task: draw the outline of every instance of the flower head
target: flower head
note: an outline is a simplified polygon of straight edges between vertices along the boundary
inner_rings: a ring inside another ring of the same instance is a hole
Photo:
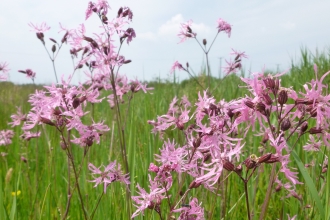
[[[231,25],[222,19],[220,17],[217,21],[218,25],[218,33],[222,31],[223,31],[228,34],[228,37],[230,37],[231,33]]]
[[[49,30],[51,28],[44,22],[43,22],[40,24],[33,24],[32,22],[28,24],[31,28],[34,28],[30,31],[33,31],[37,33],[43,33]]]
[[[129,178],[127,174],[123,174],[121,170],[120,169],[120,164],[117,164],[115,160],[105,167],[103,165],[98,168],[93,165],[94,164],[89,163],[88,167],[90,171],[91,171],[94,178],[95,179],[89,182],[95,182],[95,187],[100,184],[104,183],[104,194],[106,191],[106,189],[112,182],[119,181],[127,185],[130,183]],[[102,166],[105,170],[103,171],[99,170]]]
[[[0,81],[8,80],[7,79],[7,75],[9,71],[10,70],[6,67],[8,67],[8,63],[4,62],[2,63],[0,63]],[[1,73],[2,71],[2,75]]]
[[[178,43],[180,43],[184,42],[187,38],[195,38],[197,34],[193,32],[192,31],[191,27],[192,23],[192,20],[187,21],[189,22],[183,23],[181,25],[181,30],[179,34],[178,35],[181,39],[182,40]]]

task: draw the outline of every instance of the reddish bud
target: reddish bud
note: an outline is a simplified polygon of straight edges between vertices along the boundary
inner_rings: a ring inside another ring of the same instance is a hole
[[[50,120],[46,118],[42,117],[41,116],[40,120],[42,123],[47,124],[51,126],[55,126],[55,124]]]
[[[271,105],[273,102],[271,98],[268,93],[263,93],[263,99],[264,101],[267,105]]]
[[[263,78],[264,85],[265,83],[266,88],[270,89],[274,89],[275,87],[275,83],[274,79],[273,79],[269,77],[264,79]]]
[[[268,153],[258,158],[258,163],[262,163],[267,162],[270,158],[271,160],[272,153]]]
[[[248,108],[254,109],[254,103],[252,101],[248,100],[244,102],[246,106],[250,107]]]
[[[80,104],[80,99],[78,98],[74,98],[73,102],[72,100],[72,105],[75,110]]]
[[[282,107],[288,100],[288,95],[286,90],[282,90],[279,92],[278,98],[278,102]]]
[[[27,159],[25,157],[21,156],[20,160],[21,158],[21,162],[22,161],[25,163],[27,163]]]
[[[309,131],[310,134],[318,134],[322,133],[323,130],[320,128],[312,127]]]
[[[256,166],[256,162],[249,157],[249,158],[246,159],[243,163],[246,167],[248,169],[252,169]]]
[[[260,102],[258,102],[256,106],[256,110],[264,114],[265,113],[266,107],[264,103]]]
[[[198,188],[201,184],[202,183],[197,183],[194,181],[189,185],[189,189]]]
[[[51,38],[49,38],[50,40],[56,44],[57,43],[55,39]]]
[[[308,128],[308,122],[306,121],[301,125],[300,132],[301,134],[305,132]]]
[[[227,170],[228,171],[233,171],[235,168],[234,164],[227,160],[223,160],[223,168]]]
[[[68,34],[70,33],[66,32],[61,41],[63,43],[67,42]]]
[[[262,142],[263,143],[265,144],[269,139],[269,136],[267,132],[266,132],[263,137]]]
[[[52,47],[52,52],[55,53],[56,49],[56,45],[54,44]]]
[[[193,144],[194,148],[198,148],[200,146],[201,142],[201,138],[199,137],[195,139],[194,138]]]
[[[206,46],[207,42],[207,40],[205,39],[203,39],[203,45]]]
[[[288,130],[291,126],[291,123],[289,119],[287,118],[285,118],[281,124],[281,130],[284,131]]]
[[[326,173],[327,171],[327,167],[325,167],[322,169],[322,173]]]
[[[278,156],[276,156],[272,154],[271,153],[271,157],[266,161],[263,162],[265,163],[269,163],[267,164],[272,163],[279,162],[280,161]]]

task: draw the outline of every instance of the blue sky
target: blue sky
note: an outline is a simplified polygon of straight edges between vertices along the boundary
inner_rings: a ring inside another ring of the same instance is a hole
[[[124,66],[121,72],[132,78],[150,80],[156,77],[168,78],[171,66],[177,60],[183,64],[187,62],[198,72],[205,61],[202,51],[194,40],[190,39],[180,45],[177,35],[181,24],[192,18],[193,22],[192,28],[197,34],[198,39],[206,38],[210,43],[216,33],[216,22],[218,18],[222,18],[232,25],[232,33],[229,39],[225,33],[219,35],[210,53],[211,72],[214,76],[218,76],[221,56],[223,67],[225,59],[229,60],[231,48],[241,51],[245,51],[249,58],[243,64],[245,70],[255,72],[260,71],[264,68],[276,70],[278,66],[282,71],[289,68],[292,60],[299,62],[301,47],[306,47],[314,53],[317,48],[321,51],[329,47],[329,39],[330,1],[310,1],[286,0],[268,1],[261,0],[245,1],[227,1],[211,0],[207,1],[175,0],[160,1],[156,0],[118,0],[109,2],[112,9],[109,13],[109,19],[115,17],[120,6],[127,6],[131,8],[134,14],[133,21],[130,26],[135,29],[137,36],[129,45],[124,46],[123,55],[134,62]],[[50,37],[60,40],[63,34],[59,32],[59,22],[68,28],[72,29],[84,22],[89,33],[99,32],[99,22],[95,17],[85,22],[85,10],[89,1],[81,0],[72,0],[68,1],[60,0],[13,0],[1,2],[0,25],[0,62],[8,62],[10,70],[10,81],[17,83],[27,83],[31,82],[22,74],[16,70],[31,68],[37,73],[36,83],[51,83],[55,81],[51,63],[42,45],[28,26],[29,22],[37,23],[46,22],[52,29],[46,33],[46,38]],[[56,62],[58,74],[67,76],[72,73],[72,63],[68,52],[70,47],[66,46],[62,50]],[[84,81],[85,77],[82,70],[74,76],[74,82]],[[186,73],[179,72],[179,78],[183,79],[188,77]],[[51,42],[46,40],[46,45],[50,48]]]

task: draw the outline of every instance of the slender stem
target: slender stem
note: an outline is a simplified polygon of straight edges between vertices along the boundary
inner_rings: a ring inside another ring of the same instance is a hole
[[[247,211],[248,219],[251,220],[250,209],[249,204],[248,189],[247,187],[248,181],[244,181],[244,185],[245,195],[246,201]]]
[[[268,207],[269,202],[271,195],[272,189],[274,182],[276,174],[276,163],[274,163],[273,165],[272,163],[272,168],[271,172],[270,181],[267,190],[264,202],[262,206],[262,209],[259,218],[259,220],[261,220],[265,219]]]
[[[96,206],[95,206],[89,219],[92,220],[96,211],[98,207],[102,197],[103,197],[104,193],[103,189],[102,192],[103,193],[99,196]]]

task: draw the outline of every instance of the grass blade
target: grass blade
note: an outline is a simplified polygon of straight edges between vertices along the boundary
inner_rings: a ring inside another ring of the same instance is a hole
[[[316,188],[313,181],[309,175],[302,162],[296,152],[294,150],[290,153],[292,154],[299,169],[303,177],[308,188],[315,203],[317,208],[318,208],[320,216],[320,219],[324,219],[325,215],[324,209],[322,205],[321,200],[319,196]]]

